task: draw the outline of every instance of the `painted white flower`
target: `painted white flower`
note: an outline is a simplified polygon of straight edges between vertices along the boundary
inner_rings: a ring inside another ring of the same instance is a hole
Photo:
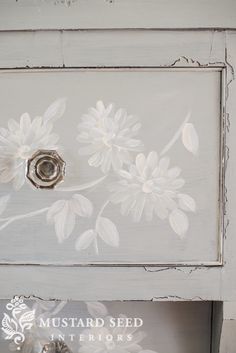
[[[141,153],[137,155],[135,163],[130,166],[128,171],[122,170],[120,172],[121,180],[110,186],[112,193],[111,200],[117,204],[121,204],[121,213],[124,215],[132,214],[134,221],[139,222],[144,212],[147,221],[152,220],[154,212],[160,219],[168,219],[173,230],[180,236],[184,236],[189,226],[188,219],[184,211],[195,211],[196,207],[194,199],[187,194],[181,193],[181,189],[185,183],[184,179],[180,178],[181,169],[178,167],[169,168],[169,157],[164,157],[158,160],[158,156],[156,152],[150,152],[147,157]]]
[[[87,145],[79,148],[79,153],[83,155],[91,155],[88,161],[89,165],[95,167],[100,167],[103,172],[106,173],[112,168],[116,171],[121,169],[124,164],[131,164],[133,157],[133,152],[137,152],[143,150],[143,145],[141,141],[135,138],[137,135],[141,126],[141,125],[134,116],[128,115],[125,110],[121,109],[114,111],[112,103],[106,107],[102,101],[98,101],[95,108],[90,108],[87,114],[83,115],[81,119],[83,121],[78,125],[79,133],[77,138],[80,143]]]
[[[103,328],[96,327],[89,329],[83,330],[82,335],[84,336],[84,340],[80,342],[81,346],[79,349],[79,353],[92,353],[96,352],[101,353],[139,353],[143,350],[139,343],[143,340],[146,335],[141,331],[137,332],[137,328],[125,328],[119,327],[111,328],[109,324],[111,317],[107,316],[104,321],[106,322]],[[119,316],[123,318],[127,318],[123,315]],[[90,338],[93,337],[93,340]]]
[[[24,113],[20,118],[19,122],[13,119],[8,120],[8,128],[0,128],[0,183],[5,183],[12,182],[15,189],[17,190],[21,188],[25,181],[25,176],[26,162],[29,157],[31,157],[34,152],[40,149],[56,149],[59,136],[52,132],[53,125],[53,121],[62,115],[65,109],[65,99],[59,99],[50,106],[46,111],[43,117],[35,117],[32,120],[28,113]]]
[[[61,243],[68,238],[74,229],[77,216],[87,218],[91,216],[93,210],[93,206],[90,200],[80,194],[74,194],[70,200],[59,200],[54,203],[49,209],[47,215],[47,219],[49,223],[54,223],[56,233],[59,243]]]

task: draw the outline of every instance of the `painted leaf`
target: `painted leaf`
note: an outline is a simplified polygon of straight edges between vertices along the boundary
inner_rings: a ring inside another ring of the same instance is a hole
[[[9,327],[7,328],[2,328],[2,330],[5,334],[6,335],[5,339],[7,339],[7,340],[12,338],[15,334],[16,332]]]
[[[171,226],[175,233],[179,235],[182,238],[185,234],[188,229],[189,224],[187,216],[186,217],[185,213],[178,209],[174,209],[170,214],[169,217],[169,221]]]
[[[117,229],[115,225],[110,219],[103,217],[99,217],[96,223],[96,230],[99,235],[105,243],[109,245],[114,247],[118,247],[119,245],[119,234]]]
[[[49,209],[47,215],[47,220],[50,224],[51,223],[54,221],[54,216],[63,209],[64,206],[66,202],[65,200],[59,200],[55,202],[54,202]]]
[[[64,206],[60,212],[55,215],[54,219],[55,225],[55,229],[56,233],[59,243],[61,243],[70,236],[75,226],[75,216],[74,212],[70,209],[69,201],[66,201]]]
[[[26,322],[30,322],[34,320],[35,318],[35,310],[30,310],[32,311],[28,311],[24,313],[23,313],[19,320],[20,325],[21,324]]]
[[[191,123],[186,123],[183,128],[182,133],[182,141],[184,145],[187,150],[195,155],[197,154],[199,147],[199,140],[198,135],[193,124]]]
[[[17,323],[13,320],[5,313],[4,312],[4,317],[2,321],[2,330],[6,335],[6,339],[11,339],[13,337],[17,330]]]
[[[99,302],[88,302],[86,303],[88,311],[93,318],[102,317],[104,317],[108,315],[108,313],[107,309],[105,305]]]
[[[90,217],[93,211],[93,206],[90,200],[85,197],[84,196],[79,194],[74,194],[70,203],[72,209],[74,213],[82,217]]]
[[[7,206],[8,202],[10,198],[10,195],[7,195],[0,198],[0,214],[2,214],[5,210]]]
[[[190,196],[186,194],[178,194],[179,201],[179,205],[182,209],[186,211],[190,211],[195,212],[196,210],[196,204],[194,199]]]
[[[57,100],[50,105],[45,112],[43,117],[45,122],[51,121],[50,122],[55,121],[61,117],[63,115],[66,108],[66,98],[61,98]]]
[[[27,323],[22,324],[21,327],[22,331],[29,330],[32,328],[33,324],[34,323],[25,322]]]
[[[89,247],[90,245],[93,241],[97,235],[94,229],[90,229],[86,231],[77,239],[75,246],[76,250],[78,251],[83,250]]]

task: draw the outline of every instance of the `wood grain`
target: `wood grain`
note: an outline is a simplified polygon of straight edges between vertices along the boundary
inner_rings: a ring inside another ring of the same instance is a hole
[[[160,29],[177,28],[195,29],[204,28],[236,28],[236,2],[233,0],[203,0],[199,1],[193,0],[120,0],[71,0],[71,6],[67,6],[60,1],[54,0],[36,0],[32,1],[28,0],[1,0],[0,7],[0,30],[50,29],[63,29],[114,28],[156,28]]]

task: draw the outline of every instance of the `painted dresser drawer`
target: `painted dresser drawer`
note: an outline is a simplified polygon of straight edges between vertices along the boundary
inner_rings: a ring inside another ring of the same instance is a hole
[[[0,263],[69,265],[73,264],[136,265],[143,264],[220,265],[222,261],[222,220],[223,118],[222,114],[224,67],[219,65],[204,67],[188,63],[183,59],[169,67],[130,67],[61,69],[7,70],[0,72],[1,127],[0,132],[0,213]]]
[[[69,353],[80,353],[97,351],[103,353],[116,352],[179,353],[210,353],[211,339],[211,302],[168,303],[109,302],[54,302],[35,300],[22,300],[22,298],[15,298],[11,301],[1,301],[0,309],[4,316],[3,331],[0,341],[1,348],[5,353],[12,352],[30,353],[55,352],[54,345],[61,347],[56,352]],[[15,333],[10,339],[9,334],[11,328]],[[24,325],[22,330],[20,324]]]

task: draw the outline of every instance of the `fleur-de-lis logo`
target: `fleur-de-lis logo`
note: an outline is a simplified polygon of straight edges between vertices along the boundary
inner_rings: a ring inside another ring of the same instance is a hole
[[[35,320],[35,310],[30,310],[24,302],[22,298],[15,296],[8,304],[7,302],[6,308],[9,312],[9,314],[5,313],[2,321],[2,331],[4,332],[6,340],[13,340],[16,345],[19,345],[18,349],[20,350],[20,346],[25,340],[25,336],[24,332],[31,329],[33,325],[33,321]]]

